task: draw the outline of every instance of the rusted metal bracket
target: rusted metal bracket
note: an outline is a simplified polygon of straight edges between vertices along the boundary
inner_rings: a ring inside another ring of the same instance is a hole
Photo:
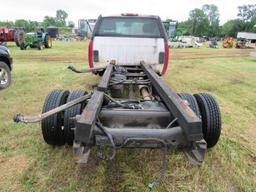
[[[192,147],[188,148],[190,149],[185,149],[184,152],[186,155],[191,164],[195,165],[199,165],[202,164],[203,161],[205,157],[205,155],[207,148],[207,144],[203,138],[202,140],[194,142],[193,141]]]

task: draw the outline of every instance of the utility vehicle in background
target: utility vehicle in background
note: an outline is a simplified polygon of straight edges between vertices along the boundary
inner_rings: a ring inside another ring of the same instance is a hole
[[[38,48],[36,49],[41,50],[44,48],[52,48],[52,40],[49,34],[44,32],[44,30],[42,29],[38,30],[38,29],[34,32],[24,33],[20,33],[19,36],[19,40],[20,48],[21,50],[25,50],[28,46],[31,48]]]

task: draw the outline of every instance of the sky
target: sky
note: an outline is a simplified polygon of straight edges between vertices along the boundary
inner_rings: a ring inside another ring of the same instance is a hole
[[[256,0],[179,0],[177,1],[157,0],[85,0],[0,0],[1,9],[0,14],[0,21],[12,21],[17,19],[21,19],[41,21],[43,20],[44,16],[55,16],[57,9],[64,9],[68,14],[68,20],[74,21],[77,26],[78,19],[92,19],[97,18],[100,14],[105,15],[114,15],[122,13],[127,13],[150,14],[159,15],[163,19],[167,19],[167,18],[179,21],[184,21],[188,19],[189,15],[189,11],[195,8],[201,8],[205,4],[214,4],[218,6],[220,14],[220,23],[223,24],[228,20],[236,18],[238,11],[237,7],[246,4],[256,4]]]

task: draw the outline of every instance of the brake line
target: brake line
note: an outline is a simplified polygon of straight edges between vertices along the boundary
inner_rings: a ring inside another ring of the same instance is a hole
[[[98,158],[105,160],[113,160],[115,158],[116,154],[116,146],[114,142],[114,140],[112,136],[107,130],[105,127],[101,125],[101,123],[96,122],[96,124],[107,136],[110,141],[112,145],[112,155],[109,157],[108,158],[105,154],[101,152],[97,152],[97,154],[96,154]]]

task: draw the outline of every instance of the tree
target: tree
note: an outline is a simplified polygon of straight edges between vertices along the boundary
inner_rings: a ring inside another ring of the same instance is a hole
[[[178,36],[183,35],[190,35],[190,25],[189,21],[181,21],[183,22],[178,22],[177,25],[177,34]]]
[[[256,4],[249,4],[247,5],[239,6],[238,8],[238,12],[237,16],[241,18],[243,21],[250,22],[252,18],[256,16]]]
[[[219,11],[217,6],[212,4],[208,5],[210,4],[206,4],[204,5],[203,5],[202,9],[207,16],[209,21],[209,36],[215,36],[219,35],[220,30],[219,29],[219,15],[220,17]]]
[[[57,23],[55,18],[50,16],[45,16],[43,21],[43,25],[44,27],[53,26],[57,26]]]
[[[15,21],[15,26],[18,27],[22,27],[26,29],[29,28],[29,22],[23,19],[19,19]]]
[[[31,31],[35,28],[39,26],[39,22],[35,21],[26,20],[22,19],[18,19],[20,20],[16,20],[14,26],[17,27],[22,27],[27,31]]]
[[[203,36],[208,34],[209,25],[209,21],[206,14],[205,14],[203,10],[197,8],[191,11],[190,12],[188,22],[189,20],[190,30],[190,34],[194,35],[195,36]]]
[[[249,31],[254,32],[256,33],[256,14],[253,18],[252,16],[251,23],[251,30]]]
[[[68,14],[63,10],[60,9],[56,11],[56,20],[58,24],[58,25],[65,26],[66,24],[66,19],[68,16]]]
[[[239,19],[233,19],[235,20],[230,20],[225,23],[222,27],[222,34],[223,36],[227,35],[229,36],[236,37],[238,32],[240,31],[244,31],[245,29],[245,22]]]
[[[0,21],[0,26],[4,26],[11,27],[15,25],[14,22],[10,21]]]

